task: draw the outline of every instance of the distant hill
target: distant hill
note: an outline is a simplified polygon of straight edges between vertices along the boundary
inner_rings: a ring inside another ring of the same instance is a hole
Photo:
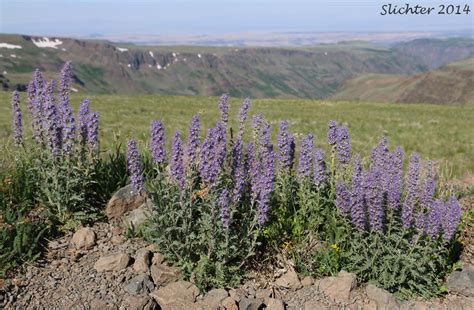
[[[416,51],[426,45],[431,46],[437,65],[442,65],[445,60],[457,60],[474,51],[471,40],[458,39],[450,40],[449,45],[460,49],[433,48],[433,46],[444,46],[446,40],[427,40],[424,45],[419,40],[389,47],[362,42],[349,42],[308,47],[275,48],[265,47],[247,47],[241,48],[227,47],[185,46],[150,46],[118,45],[106,41],[63,38],[45,38],[28,36],[0,34],[0,83],[5,90],[24,89],[35,67],[43,70],[48,78],[54,78],[64,61],[73,61],[74,89],[80,92],[95,93],[154,93],[180,95],[217,95],[227,92],[234,96],[267,97],[283,97],[326,98],[332,96],[345,81],[359,75],[369,73],[399,75],[412,75],[427,71],[432,66]]]
[[[469,104],[474,104],[474,58],[470,58],[465,60],[454,62],[432,71],[412,76],[403,76],[372,74],[365,74],[349,80],[344,83],[332,98],[338,100],[353,100],[397,103],[425,103],[448,104],[458,103]]]

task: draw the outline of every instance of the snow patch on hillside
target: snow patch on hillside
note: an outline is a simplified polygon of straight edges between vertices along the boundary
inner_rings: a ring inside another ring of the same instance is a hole
[[[153,58],[154,58],[154,55],[152,51],[149,51],[150,56]]]
[[[59,45],[63,44],[64,43],[60,40],[59,39],[51,40],[47,37],[43,37],[42,39],[36,39],[38,40],[32,39],[32,41],[37,47],[42,48],[52,48],[57,49]]]
[[[15,49],[22,49],[22,46],[18,45],[11,44],[7,43],[0,43],[0,48]]]
[[[128,48],[123,48],[117,47],[117,48],[120,52],[124,52],[128,51]]]

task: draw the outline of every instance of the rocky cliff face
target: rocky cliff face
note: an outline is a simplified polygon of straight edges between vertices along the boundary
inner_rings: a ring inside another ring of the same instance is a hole
[[[217,95],[226,92],[236,96],[267,97],[291,97],[324,98],[331,96],[344,81],[357,75],[367,73],[398,74],[414,74],[429,70],[428,62],[415,55],[417,49],[423,50],[419,45],[429,45],[434,43],[404,45],[388,48],[359,42],[320,46],[309,48],[254,48],[179,46],[139,46],[115,45],[107,41],[83,40],[65,38],[0,35],[0,70],[4,77],[3,81],[9,80],[3,88],[10,89],[20,87],[29,79],[29,72],[37,68],[45,72],[47,78],[54,78],[53,72],[57,72],[63,62],[69,60],[73,61],[74,89],[91,93],[155,93],[185,95]],[[470,45],[462,40],[459,49],[452,48],[449,57],[437,55],[447,50],[441,48],[433,52],[436,65],[447,59],[455,58],[457,54],[464,56]]]

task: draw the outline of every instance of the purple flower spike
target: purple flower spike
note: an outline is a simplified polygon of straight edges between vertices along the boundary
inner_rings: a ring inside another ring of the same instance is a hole
[[[207,129],[205,138],[201,145],[198,169],[203,182],[208,185],[213,185],[219,173],[225,157],[226,151],[225,129],[219,121],[215,127]]]
[[[336,185],[336,198],[335,202],[336,206],[340,211],[342,215],[346,216],[349,215],[350,211],[350,193],[347,188],[346,184],[342,182],[337,182]]]
[[[388,186],[387,201],[388,199],[388,207],[393,210],[398,209],[400,204],[400,200],[402,188],[403,174],[403,151],[399,146],[394,152],[391,157],[392,157],[392,172],[391,170],[392,175],[390,183]]]
[[[351,151],[349,136],[347,128],[344,126],[340,126],[337,130],[337,147],[336,145],[337,155],[338,161],[343,164],[349,163],[350,159],[350,149]]]
[[[68,101],[64,101],[62,98],[59,107],[61,116],[61,120],[63,131],[63,152],[68,155],[70,155],[72,151],[75,142],[76,136],[75,137],[76,127],[72,109]]]
[[[180,188],[184,188],[185,182],[184,170],[183,157],[183,152],[181,136],[181,132],[176,132],[173,138],[172,143],[172,150],[170,167],[171,171],[171,175],[174,181],[178,184]]]
[[[164,164],[166,156],[165,143],[165,134],[163,125],[161,121],[157,120],[152,120],[150,127],[150,139],[149,146],[151,154],[153,161],[157,164]]]
[[[229,96],[226,94],[225,94],[220,97],[219,104],[218,106],[220,111],[221,117],[222,122],[226,128],[227,128],[229,117]]]
[[[328,125],[327,137],[327,141],[329,145],[335,145],[337,141],[337,122],[333,120],[331,120]]]
[[[309,134],[305,136],[301,139],[300,154],[297,170],[298,170],[298,176],[302,179],[309,177],[311,174],[312,161],[313,143],[313,134]]]
[[[51,102],[47,102],[45,107],[44,116],[43,128],[45,129],[46,136],[48,140],[48,145],[54,155],[57,156],[61,153],[62,131],[58,125],[60,121],[56,105]]]
[[[79,137],[81,145],[84,147],[87,143],[88,138],[88,122],[90,114],[89,105],[89,101],[86,97],[86,99],[84,99],[80,105],[77,116],[78,137]]]
[[[127,144],[127,165],[128,171],[130,178],[131,184],[135,189],[138,193],[142,193],[144,189],[144,178],[142,174],[140,160],[140,156],[138,151],[137,144],[135,140],[129,140]]]
[[[188,139],[187,152],[186,157],[187,155],[187,165],[190,166],[194,166],[196,160],[197,152],[199,145],[200,120],[198,115],[194,115],[192,119],[191,124],[189,130]]]
[[[245,182],[246,173],[245,169],[245,165],[243,155],[243,143],[241,137],[238,137],[232,149],[232,175],[234,184],[233,193],[233,203],[237,203],[240,201],[242,194]]]
[[[321,148],[317,148],[315,151],[314,155],[313,164],[313,179],[316,186],[319,187],[323,186],[326,180],[326,164],[324,160],[324,152]]]
[[[259,145],[259,151],[264,151],[269,145],[270,147],[270,134],[271,136],[270,129],[270,124],[264,120],[262,120],[259,132],[259,139],[258,137]]]
[[[443,215],[443,202],[440,200],[434,200],[428,211],[426,227],[426,233],[432,238],[436,236],[440,233],[441,229],[441,222]]]
[[[444,207],[444,212],[441,223],[442,228],[443,232],[443,238],[446,242],[450,241],[456,231],[459,222],[461,217],[461,208],[456,198],[451,196],[448,200]]]
[[[220,217],[222,225],[224,229],[228,229],[230,224],[230,219],[229,198],[229,193],[228,191],[225,187],[221,192],[221,193],[218,200],[218,204],[221,209],[220,210]]]
[[[22,144],[23,138],[23,137],[22,114],[20,109],[19,104],[20,99],[18,91],[14,91],[12,95],[12,123],[13,141],[15,146],[19,146]]]
[[[361,156],[357,155],[354,157],[353,166],[352,181],[350,202],[351,204],[350,208],[351,216],[351,220],[354,225],[361,230],[365,229],[366,224],[366,220],[364,204],[364,193],[362,179],[362,168],[360,162],[360,157]]]
[[[226,157],[227,151],[227,142],[226,129],[222,123],[221,122],[217,122],[214,133],[216,134],[214,136],[216,148],[215,151],[216,152],[215,157],[216,162],[219,172],[224,162]]]
[[[200,157],[199,161],[198,168],[201,178],[203,182],[209,185],[213,183],[216,176],[214,173],[214,169],[215,160],[214,162],[215,152],[215,142],[213,138],[214,132],[213,128],[206,129],[206,136],[201,146],[200,151]]]
[[[412,226],[414,205],[416,201],[418,190],[418,185],[420,173],[420,156],[416,153],[411,153],[409,165],[408,174],[406,182],[406,190],[407,192],[404,204],[403,204],[401,217],[404,228],[409,228]]]
[[[294,151],[295,145],[294,140],[294,136],[288,133],[288,122],[283,120],[280,124],[277,140],[279,152],[278,156],[280,168],[285,171],[289,171],[292,166],[294,158]]]
[[[54,80],[50,80],[46,87],[46,88],[45,92],[46,100],[52,103],[55,103],[55,99],[54,95],[55,91],[55,82]]]
[[[93,152],[98,152],[99,149],[98,144],[99,122],[99,114],[96,112],[92,112],[89,116],[87,124],[87,143],[89,147],[89,149]]]
[[[382,205],[383,199],[380,181],[380,172],[376,169],[372,169],[364,174],[363,179],[363,183],[367,205],[369,218],[369,223],[372,230],[379,232],[383,232],[384,211]]]
[[[264,119],[262,114],[260,113],[256,113],[258,114],[253,115],[252,119],[253,137],[255,143],[258,143],[259,135],[260,131],[260,127]]]
[[[250,105],[250,101],[247,97],[241,104],[238,116],[239,122],[239,131],[238,136],[241,137],[242,137],[244,131],[245,123],[245,122],[247,118],[248,112]]]
[[[34,80],[31,80],[28,85],[27,90],[27,107],[29,112],[31,116],[33,116],[35,107],[36,91],[36,85]]]
[[[40,97],[43,95],[45,87],[45,82],[42,73],[37,69],[36,69],[33,75],[33,78],[35,86],[36,93],[36,97]]]
[[[62,102],[69,104],[70,100],[69,90],[70,90],[71,79],[72,75],[71,67],[71,63],[72,62],[68,61],[63,66],[60,72],[58,87],[58,90],[61,103]]]
[[[392,154],[390,153],[387,145],[387,141],[386,137],[383,137],[375,148],[373,148],[371,156],[371,163],[372,161],[371,167],[379,172],[380,176],[381,187],[385,194],[387,194],[390,183],[393,175],[392,171],[395,169],[393,164],[394,162]]]

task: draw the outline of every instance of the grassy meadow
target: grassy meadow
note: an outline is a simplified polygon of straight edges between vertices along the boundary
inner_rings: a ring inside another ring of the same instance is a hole
[[[343,102],[296,99],[256,99],[251,102],[250,115],[261,111],[270,122],[275,136],[279,121],[285,119],[290,121],[290,130],[298,136],[312,132],[315,136],[316,145],[326,146],[326,129],[328,121],[332,119],[348,124],[353,150],[365,156],[369,154],[370,147],[376,144],[382,135],[386,135],[391,148],[400,144],[406,152],[417,151],[424,158],[435,160],[443,173],[453,177],[460,177],[474,170],[474,106],[450,106],[415,104],[388,104],[357,102]],[[127,96],[123,95],[90,95],[91,109],[100,113],[101,141],[102,150],[112,146],[115,141],[125,141],[129,138],[139,139],[142,147],[146,146],[150,121],[154,119],[160,119],[164,122],[169,139],[175,129],[181,130],[185,135],[192,115],[199,114],[205,126],[210,126],[218,117],[217,105],[218,97],[197,97],[146,95]],[[8,145],[11,131],[10,126],[11,122],[10,93],[0,92],[0,142]],[[242,98],[233,98],[231,102],[232,124],[236,129],[236,114]],[[75,109],[79,105],[82,95],[74,94],[72,100]],[[21,106],[25,116],[27,114],[25,104],[26,97],[23,93]]]

